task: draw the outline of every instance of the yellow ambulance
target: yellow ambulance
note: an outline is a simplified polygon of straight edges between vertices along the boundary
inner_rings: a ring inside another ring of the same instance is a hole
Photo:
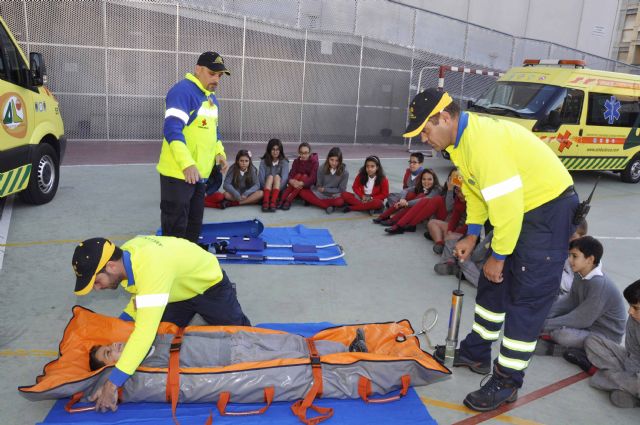
[[[536,60],[525,60],[522,67],[511,68],[490,89],[474,102],[469,103],[468,111],[498,116],[518,123],[533,131],[555,152],[569,170],[605,170],[620,173],[622,181],[636,184],[640,179],[640,76],[587,69],[581,60]]]
[[[29,62],[4,21],[0,16],[0,111],[1,115],[0,146],[0,199],[18,191],[25,202],[36,204],[48,203],[56,194],[59,182],[60,163],[65,151],[66,141],[58,103],[53,95],[44,85],[46,81],[46,70],[42,55],[38,53],[30,53]]]

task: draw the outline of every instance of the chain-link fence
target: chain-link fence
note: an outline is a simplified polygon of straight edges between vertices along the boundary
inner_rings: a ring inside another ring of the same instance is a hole
[[[61,103],[66,135],[72,140],[161,140],[165,92],[193,68],[200,52],[211,50],[220,52],[232,74],[223,78],[217,93],[221,106],[220,126],[224,141],[264,141],[276,136],[285,142],[340,143],[401,143],[408,104],[419,88],[437,85],[437,66],[448,65],[504,70],[522,63],[523,58],[583,58],[591,68],[631,72],[633,67],[555,44],[519,38],[450,18],[381,0],[183,0],[170,2],[101,0],[73,2],[25,1],[2,2],[0,11],[24,50],[44,53],[49,77],[49,86]],[[490,76],[450,73],[444,87],[459,99],[476,98],[495,80]]]

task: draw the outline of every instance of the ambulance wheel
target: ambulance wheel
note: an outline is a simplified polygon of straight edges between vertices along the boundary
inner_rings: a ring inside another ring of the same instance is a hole
[[[628,183],[638,183],[640,180],[640,154],[636,154],[628,163],[624,170],[622,171],[621,176],[622,181]]]
[[[35,150],[33,157],[30,177],[28,187],[20,193],[20,198],[27,203],[39,205],[47,203],[53,199],[57,191],[59,180],[59,161],[57,153],[52,146],[46,143],[41,143]]]

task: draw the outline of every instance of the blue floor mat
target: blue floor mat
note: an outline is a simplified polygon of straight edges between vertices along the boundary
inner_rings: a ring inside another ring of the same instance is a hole
[[[329,230],[325,229],[308,228],[303,225],[298,225],[294,227],[273,227],[265,228],[260,236],[267,244],[288,244],[311,245],[321,245],[330,244],[335,242]],[[328,261],[288,260],[265,260],[260,262],[248,260],[231,260],[219,259],[220,263],[235,264],[239,263],[246,264],[276,264],[280,265],[293,264],[320,265],[347,265],[344,257]],[[248,251],[238,251],[237,254],[258,255],[270,257],[290,257],[296,255],[290,248],[266,248],[260,253]],[[337,246],[319,249],[314,255],[320,258],[327,258],[336,256],[341,253],[341,249]],[[205,234],[203,229],[203,237]]]
[[[389,424],[400,425],[435,425],[435,422],[413,388],[411,387],[406,396],[397,401],[386,404],[367,404],[360,400],[319,399],[314,403],[321,407],[334,407],[334,416],[321,424],[385,425]],[[45,419],[41,424],[56,425],[129,424],[143,425],[160,424],[173,424],[170,405],[166,403],[126,403],[120,406],[116,412],[102,413],[89,412],[69,414],[63,409],[67,399],[57,401]],[[212,411],[213,413],[213,424],[222,424],[263,425],[267,424],[286,425],[300,425],[301,423],[293,414],[290,409],[292,402],[274,402],[265,414],[257,416],[229,417],[220,416],[214,404],[179,404],[177,411],[177,417],[181,425],[202,425]],[[306,336],[312,335],[327,327],[336,326],[330,323],[268,323],[257,326],[272,329],[281,330]],[[263,406],[258,404],[230,404],[229,411],[254,409]]]

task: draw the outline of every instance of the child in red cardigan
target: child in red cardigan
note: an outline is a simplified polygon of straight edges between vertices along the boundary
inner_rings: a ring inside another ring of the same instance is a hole
[[[310,145],[306,142],[302,142],[298,148],[298,158],[294,160],[288,176],[287,187],[281,197],[281,202],[279,206],[282,210],[286,210],[290,209],[291,204],[299,194],[303,188],[309,188],[316,183],[318,167],[318,158],[316,153],[312,154]]]
[[[377,210],[382,210],[384,201],[389,194],[389,185],[388,180],[385,175],[380,161],[377,156],[373,155],[365,158],[365,163],[354,180],[352,187],[354,193],[346,192],[342,192],[342,197],[346,205],[343,210],[345,213],[351,211],[368,211],[372,215]]]

